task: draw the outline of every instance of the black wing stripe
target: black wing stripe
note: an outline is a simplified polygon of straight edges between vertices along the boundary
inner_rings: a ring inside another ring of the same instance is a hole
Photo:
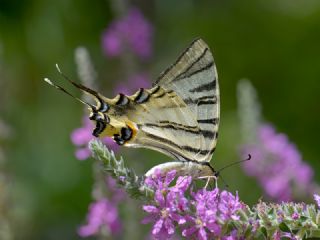
[[[199,73],[203,71],[205,71],[211,68],[213,65],[214,64],[213,61],[210,61],[208,64],[201,68],[195,71],[185,75],[184,78],[180,78],[179,80],[181,79],[193,77],[192,76]]]
[[[204,130],[202,130],[200,131],[202,135],[206,138],[212,139],[213,141],[213,139],[217,139],[218,134],[217,133],[216,131]]]
[[[213,81],[206,83],[195,88],[189,90],[189,92],[193,93],[197,92],[201,92],[206,91],[215,90],[216,88],[216,79],[213,80]]]
[[[158,122],[161,124],[169,124],[174,125],[180,127],[186,127],[193,128],[197,128],[197,126],[188,126],[178,123],[165,120],[161,121]]]
[[[209,100],[201,100],[198,102],[198,106],[201,105],[216,104],[216,100],[212,99],[207,99]]]
[[[217,97],[214,95],[210,95],[212,96],[204,96],[199,98],[193,99],[189,98],[183,99],[186,104],[200,104],[198,105],[207,104],[216,104],[217,102]]]
[[[163,123],[157,124],[149,123],[145,123],[144,126],[151,127],[167,129],[180,130],[193,133],[199,133],[199,128],[197,127],[190,126],[179,124],[172,122],[168,123]]]
[[[217,125],[219,122],[219,118],[213,118],[209,119],[200,119],[196,120],[199,122],[197,123],[204,124],[210,124]]]
[[[159,81],[172,69],[178,64],[188,51],[192,48],[195,43],[195,42],[199,41],[200,38],[195,39],[191,44],[190,44],[188,48],[187,47],[183,53],[182,51],[182,54],[177,58],[175,62],[164,71],[163,71],[155,82],[154,85],[158,84]]]
[[[145,123],[144,126],[153,128],[168,129],[175,131],[181,131],[189,133],[198,135],[198,134],[202,135],[206,138],[213,139],[215,139],[217,135],[215,131],[205,130],[200,130],[198,127],[194,128],[187,126],[181,126],[173,124],[159,124]]]
[[[208,154],[209,153],[213,153],[215,149],[214,148],[210,150],[205,150],[207,149],[202,150],[188,146],[182,146],[175,143],[168,139],[154,135],[155,134],[145,133],[147,137],[148,137],[155,140],[169,145],[170,146],[175,148],[179,150],[184,150],[193,153],[198,153],[204,155]]]
[[[175,77],[172,81],[173,82],[177,81],[184,78],[186,77],[184,75],[196,64],[203,58],[209,49],[207,48],[205,48],[201,55],[194,61],[182,72]],[[192,74],[191,72],[190,74]]]

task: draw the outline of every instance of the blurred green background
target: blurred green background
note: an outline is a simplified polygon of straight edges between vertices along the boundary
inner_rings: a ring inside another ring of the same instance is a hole
[[[84,46],[89,50],[98,74],[99,84],[104,93],[111,97],[113,87],[121,80],[120,63],[103,56],[101,45],[101,35],[115,15],[112,1],[102,0],[92,1],[76,0],[0,0],[0,117],[10,128],[9,138],[1,140],[1,147],[5,152],[5,161],[0,168],[8,179],[6,189],[10,200],[6,210],[10,216],[15,239],[79,239],[75,230],[84,220],[91,197],[92,182],[92,161],[78,161],[74,156],[75,147],[70,141],[70,133],[81,124],[83,109],[81,105],[47,86],[42,79],[46,77],[60,79],[55,69],[55,63],[59,63],[70,78],[77,79],[74,51],[77,46]],[[127,2],[139,8],[154,26],[154,51],[152,62],[144,66],[154,78],[165,68],[174,61],[177,55],[196,37],[202,37],[213,50],[218,69],[221,92],[221,121],[218,147],[214,157],[214,165],[219,168],[239,159],[237,152],[240,143],[237,113],[236,86],[239,79],[249,78],[258,91],[265,119],[274,124],[279,131],[286,133],[299,149],[316,174],[315,178],[320,181],[319,145],[320,95],[320,2],[316,0],[213,0],[193,1],[146,0]],[[240,167],[235,166],[222,173],[230,187],[230,191],[238,190],[242,200],[249,204],[256,203],[263,193],[254,180],[245,176]],[[135,149],[122,149],[120,153],[141,174],[156,163],[167,160],[166,156],[150,151]],[[142,219],[137,216],[136,223]]]

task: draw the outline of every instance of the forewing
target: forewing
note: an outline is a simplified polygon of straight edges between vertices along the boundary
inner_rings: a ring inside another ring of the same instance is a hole
[[[196,158],[197,161],[210,161],[216,145],[218,134],[218,129],[220,113],[220,101],[218,79],[215,63],[211,51],[205,42],[201,39],[198,39],[193,42],[177,60],[176,62],[161,74],[155,84],[160,86],[167,90],[172,90],[180,96],[192,113],[196,113],[196,120],[200,130],[200,133],[203,139],[200,145],[200,150]]]

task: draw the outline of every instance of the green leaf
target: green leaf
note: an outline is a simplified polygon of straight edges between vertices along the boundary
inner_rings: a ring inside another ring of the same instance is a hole
[[[290,228],[288,227],[286,223],[282,222],[279,224],[279,229],[284,232],[291,232]]]
[[[265,237],[268,238],[268,236],[267,231],[265,227],[261,227],[260,230]]]

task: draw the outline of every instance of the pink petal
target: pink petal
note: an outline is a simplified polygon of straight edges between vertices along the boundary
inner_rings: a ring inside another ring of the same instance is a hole
[[[152,232],[153,235],[157,235],[161,230],[163,225],[163,220],[161,217],[155,224],[153,227]]]
[[[158,213],[159,211],[160,210],[156,207],[151,205],[144,205],[143,208],[143,210],[149,213]]]
[[[175,230],[175,228],[171,220],[172,219],[168,219],[168,217],[164,222],[164,224],[168,234],[170,235],[174,234]]]
[[[198,239],[201,240],[207,240],[207,234],[204,228],[200,228],[199,232],[198,233]]]

